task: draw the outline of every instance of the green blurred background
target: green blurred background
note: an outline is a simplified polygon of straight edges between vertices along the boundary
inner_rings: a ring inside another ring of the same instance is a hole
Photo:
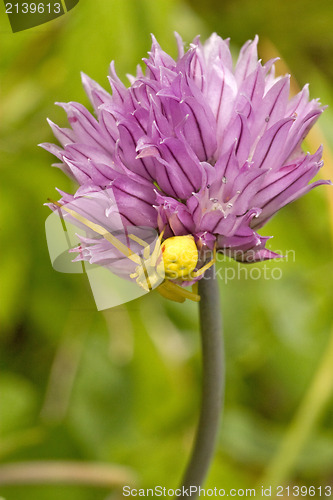
[[[150,32],[155,34],[162,47],[176,57],[175,30],[189,43],[199,32],[204,40],[213,31],[231,39],[234,52],[248,39],[260,34],[259,54],[266,60],[279,52],[300,86],[310,81],[311,95],[332,106],[333,54],[333,2],[326,0],[263,1],[238,0],[223,2],[218,0],[83,0],[68,14],[40,27],[12,34],[2,6],[0,37],[1,49],[0,284],[1,371],[0,376],[0,495],[9,500],[77,500],[103,500],[122,497],[118,488],[46,484],[1,486],[1,468],[6,464],[20,462],[20,474],[31,460],[81,461],[86,465],[99,463],[126,466],[124,483],[135,475],[139,487],[177,487],[188,457],[197,420],[201,381],[197,307],[194,303],[173,304],[152,293],[129,304],[98,313],[84,275],[60,274],[51,268],[43,230],[48,211],[43,205],[48,197],[56,197],[55,187],[71,192],[76,188],[59,170],[50,166],[55,158],[35,145],[53,140],[46,117],[66,127],[65,113],[52,103],[73,100],[89,105],[79,79],[82,70],[108,89],[106,75],[112,58],[121,77],[133,72],[150,47]],[[281,279],[235,279],[221,285],[221,305],[224,316],[226,361],[226,400],[217,453],[205,487],[252,488],[262,484],[329,485],[333,480],[333,417],[332,240],[333,216],[330,187],[322,187],[286,208],[260,232],[274,237],[269,246],[283,252],[294,250],[296,259],[260,264],[281,275]],[[333,115],[330,107],[321,119],[314,143],[333,140]],[[322,175],[333,178],[329,154]],[[239,265],[228,263],[237,273]]]

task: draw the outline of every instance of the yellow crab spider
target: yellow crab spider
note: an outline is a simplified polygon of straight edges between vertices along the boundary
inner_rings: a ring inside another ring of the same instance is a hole
[[[142,265],[137,267],[136,272],[131,275],[132,278],[136,278],[137,283],[147,290],[147,284],[150,290],[154,284],[156,277],[163,276],[165,277],[164,281],[157,287],[157,291],[164,297],[177,302],[184,302],[186,298],[195,301],[199,301],[200,297],[197,293],[197,284],[193,285],[191,292],[169,280],[176,280],[191,281],[200,276],[210,267],[215,263],[216,257],[216,250],[214,247],[213,259],[195,272],[198,261],[198,251],[193,235],[176,236],[168,238],[162,242],[164,230],[160,234],[154,250],[149,256],[149,246],[142,240],[134,235],[129,237],[145,247],[143,256],[144,258]]]
[[[143,254],[143,258],[131,251],[127,246],[101,226],[92,222],[68,207],[50,199],[47,200],[64,210],[74,218],[102,236],[123,254],[137,265],[134,273],[129,276],[133,279],[136,278],[136,282],[148,292],[152,290],[158,282],[165,278],[156,288],[159,293],[166,298],[178,302],[183,302],[187,299],[198,302],[201,299],[197,292],[197,282],[192,287],[192,292],[178,285],[171,280],[191,281],[200,276],[216,262],[216,248],[214,246],[213,257],[209,262],[199,269],[195,271],[198,261],[199,254],[193,235],[176,236],[168,238],[162,242],[164,230],[159,234],[155,247],[150,255],[149,244],[134,234],[130,234],[129,238],[144,247]]]

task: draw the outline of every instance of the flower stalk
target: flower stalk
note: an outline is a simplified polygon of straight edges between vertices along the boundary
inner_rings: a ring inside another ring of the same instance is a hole
[[[183,478],[182,485],[184,489],[196,486],[193,490],[200,488],[207,474],[215,449],[223,403],[224,387],[224,363],[222,329],[222,320],[218,285],[215,275],[215,268],[211,267],[206,272],[203,279],[199,281],[199,292],[201,299],[199,305],[200,327],[202,351],[202,389],[201,410],[197,432],[191,457]],[[196,498],[196,491],[189,496]]]

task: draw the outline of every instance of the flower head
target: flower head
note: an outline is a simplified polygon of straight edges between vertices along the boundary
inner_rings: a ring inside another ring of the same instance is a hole
[[[176,61],[162,50],[154,37],[144,73],[139,66],[136,76],[129,76],[130,86],[126,88],[117,76],[112,62],[110,80],[112,96],[87,76],[82,74],[83,85],[94,109],[95,117],[80,103],[59,103],[66,111],[71,128],[61,128],[50,122],[53,132],[62,147],[47,143],[42,146],[62,161],[57,165],[80,185],[74,196],[63,193],[62,203],[73,203],[79,213],[87,213],[107,227],[116,228],[115,220],[126,228],[140,226],[155,228],[167,239],[176,236],[192,235],[200,253],[214,248],[240,261],[251,262],[277,257],[275,253],[265,248],[267,238],[256,232],[281,208],[317,186],[330,182],[321,180],[309,184],[322,165],[322,147],[313,154],[303,152],[301,145],[304,138],[324,109],[317,100],[309,100],[308,86],[289,100],[289,76],[274,77],[274,60],[262,64],[257,55],[257,37],[243,46],[234,68],[228,41],[214,34],[204,43],[197,37],[185,53],[181,39],[177,34],[178,56]],[[111,243],[96,237],[81,240],[78,258],[105,265],[114,258],[114,249]]]

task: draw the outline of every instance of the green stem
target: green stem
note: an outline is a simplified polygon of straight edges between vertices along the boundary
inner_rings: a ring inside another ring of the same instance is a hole
[[[199,281],[199,293],[201,297],[199,305],[200,326],[202,350],[202,389],[201,412],[195,441],[191,457],[182,482],[182,489],[188,489],[190,498],[195,498],[206,476],[214,453],[222,408],[222,404],[224,388],[224,374],[222,328],[221,306],[220,305],[218,285],[213,266],[205,272],[204,279]],[[185,494],[179,498],[189,497]]]

